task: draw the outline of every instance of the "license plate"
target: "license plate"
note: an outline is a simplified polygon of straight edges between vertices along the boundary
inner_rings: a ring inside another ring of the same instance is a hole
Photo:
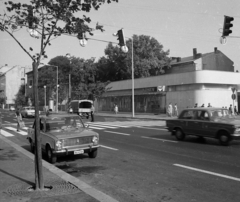
[[[84,150],[76,150],[78,151],[74,151],[74,155],[79,154],[83,154],[84,152]]]

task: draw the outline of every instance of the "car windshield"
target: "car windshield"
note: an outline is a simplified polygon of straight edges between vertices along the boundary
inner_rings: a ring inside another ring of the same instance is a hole
[[[52,119],[50,119],[46,121],[46,131],[57,130],[70,130],[77,129],[83,127],[83,125],[79,117],[77,116],[73,116],[71,117],[56,117]]]
[[[217,109],[219,110],[214,110],[210,112],[211,116],[211,117],[216,118],[223,118],[231,116],[229,113],[230,112],[226,109]]]

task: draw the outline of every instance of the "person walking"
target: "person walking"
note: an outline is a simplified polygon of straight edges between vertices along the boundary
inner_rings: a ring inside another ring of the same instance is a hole
[[[115,105],[114,110],[115,114],[119,113],[118,112],[118,107],[119,106]]]
[[[208,107],[212,107],[210,103],[208,103]]]
[[[175,103],[174,108],[174,116],[177,116],[178,118],[178,110],[177,103]]]
[[[18,107],[16,111],[17,125],[17,131],[19,131],[20,127],[20,122],[22,121],[22,117],[20,111],[20,110]]]
[[[238,112],[236,106],[234,106],[234,114],[237,115],[238,115]]]
[[[205,105],[203,103],[201,107],[205,107]]]
[[[198,106],[197,102],[194,106],[194,108],[197,108]]]
[[[231,114],[233,114],[232,104],[231,103],[229,107],[228,111],[229,109],[229,114],[233,115]]]
[[[171,117],[172,117],[173,113],[173,108],[171,103],[169,103],[168,108],[168,116]]]
[[[92,103],[91,110],[91,122],[94,122],[94,117],[95,109],[93,104]]]

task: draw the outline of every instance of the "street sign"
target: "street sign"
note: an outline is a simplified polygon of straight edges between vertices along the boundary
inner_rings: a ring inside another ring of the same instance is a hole
[[[232,99],[235,100],[236,98],[236,94],[232,94]]]

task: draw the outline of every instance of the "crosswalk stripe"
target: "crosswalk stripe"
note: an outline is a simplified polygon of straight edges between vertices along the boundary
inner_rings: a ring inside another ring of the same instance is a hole
[[[97,127],[89,126],[90,129],[94,129],[103,130],[106,128],[101,128]]]
[[[89,125],[94,124],[98,124],[104,126],[108,126],[119,127],[128,128],[132,126],[118,125],[112,124],[108,123],[110,124],[103,122],[97,122],[91,123],[93,122],[88,122]]]
[[[27,132],[23,131],[17,131],[16,128],[10,127],[4,127],[7,129],[15,132],[25,136],[25,135],[29,134]]]
[[[130,136],[130,134],[117,132],[111,131],[103,131],[105,132],[117,134],[123,135]]]
[[[108,126],[104,126],[101,124],[102,125],[98,124],[90,124],[92,125],[88,124],[91,126],[95,127],[95,126],[97,127],[101,127],[113,129],[116,129],[117,127]]]
[[[10,133],[6,131],[1,129],[0,132],[1,130],[0,134],[6,137],[8,137],[15,136]]]

